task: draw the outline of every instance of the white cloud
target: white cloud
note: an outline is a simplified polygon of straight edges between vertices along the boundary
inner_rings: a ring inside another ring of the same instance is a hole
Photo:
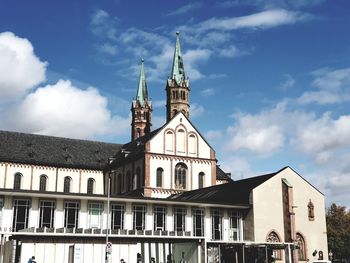
[[[229,156],[229,157],[223,160],[221,160],[221,168],[226,172],[231,173],[231,178],[234,180],[238,180],[254,176],[255,175],[257,175],[253,172],[249,163],[246,159],[241,157]]]
[[[170,16],[181,15],[185,14],[195,9],[197,9],[201,7],[202,5],[202,3],[198,2],[192,2],[179,8],[167,14],[168,15]]]
[[[21,130],[27,132],[76,138],[93,138],[98,135],[107,135],[111,134],[116,135],[125,134],[129,129],[130,123],[128,118],[123,118],[116,116],[113,117],[107,107],[107,99],[100,94],[97,89],[91,87],[85,90],[80,89],[76,87],[69,81],[60,80],[55,84],[39,88],[35,91],[27,96],[18,106],[8,113],[7,126],[15,130]]]
[[[211,55],[211,51],[207,49],[199,49],[195,50],[190,50],[186,51],[183,55],[184,56],[185,70],[188,77],[189,75],[191,80],[197,80],[203,78],[204,76],[197,68],[198,63],[200,63],[204,61],[207,61]]]
[[[219,6],[226,8],[230,7],[234,7],[242,5],[247,5],[254,6],[265,9],[270,8],[301,8],[316,5],[326,1],[324,0],[227,0],[229,1],[224,1],[219,3]]]
[[[203,106],[196,103],[192,103],[194,104],[191,104],[190,111],[190,117],[196,118],[197,117],[201,116],[204,112],[204,108]]]
[[[229,31],[241,29],[265,29],[283,25],[291,24],[308,19],[310,16],[306,14],[299,12],[294,11],[290,11],[283,9],[272,9],[248,15],[239,17],[225,18],[212,18],[208,20],[202,22],[194,26],[185,26],[181,28],[187,32],[197,32],[197,33],[214,30]]]
[[[91,16],[90,26],[93,34],[100,38],[109,40],[110,41],[116,41],[117,39],[117,32],[116,25],[117,19],[110,16],[109,13],[101,9],[97,9]]]
[[[340,117],[336,119],[332,119],[330,113],[325,113],[322,117],[315,119],[299,129],[297,134],[295,140],[300,150],[306,153],[313,155],[315,160],[320,163],[329,162],[335,154],[337,150],[344,148],[350,149],[350,115],[345,115]]]
[[[208,97],[206,96],[211,96],[215,94],[215,90],[212,88],[208,88],[201,91],[201,96]]]
[[[210,140],[216,139],[220,139],[223,135],[223,132],[220,130],[209,130],[211,131],[207,131],[205,138],[206,138]]]
[[[27,39],[19,37],[10,32],[0,33],[0,87],[1,96],[0,97],[0,101],[7,101],[20,98],[22,96],[36,85],[37,85],[45,80],[45,74],[47,63],[42,61],[35,55],[33,47]]]
[[[295,83],[295,79],[289,74],[284,74],[283,76],[285,80],[284,81],[280,86],[281,90],[285,91],[288,90],[293,87]]]
[[[346,68],[342,69],[333,70],[327,69],[322,69],[312,72],[315,78],[312,85],[319,90],[315,91],[309,91],[305,92],[299,97],[298,102],[302,104],[308,104],[312,103],[321,104],[328,104],[341,103],[345,102],[350,101],[350,68]]]

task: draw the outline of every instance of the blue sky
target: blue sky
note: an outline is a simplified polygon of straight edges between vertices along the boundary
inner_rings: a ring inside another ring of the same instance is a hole
[[[175,1],[5,1],[0,3],[0,129],[123,143],[130,139],[130,104],[136,91],[141,57],[145,59],[145,69],[149,92],[154,106],[153,127],[157,128],[165,122],[165,85],[170,69],[175,43],[175,32],[179,31],[186,73],[191,83],[191,120],[216,150],[219,163],[237,179],[273,171],[289,165],[325,193],[327,204],[334,202],[350,207],[350,106],[350,2],[345,0],[332,1],[320,0],[289,0]]]

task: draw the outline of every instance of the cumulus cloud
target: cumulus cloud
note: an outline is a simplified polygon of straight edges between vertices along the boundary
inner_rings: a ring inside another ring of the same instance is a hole
[[[20,98],[26,93],[31,90],[34,86],[39,84],[45,80],[45,74],[47,63],[40,60],[34,52],[33,46],[27,39],[18,37],[11,32],[0,33],[0,88],[1,95],[0,101],[4,102]]]
[[[334,156],[336,151],[340,149],[346,148],[350,149],[350,115],[343,115],[336,119],[332,119],[330,113],[325,113],[319,118],[306,123],[304,127],[299,129],[296,135],[295,141],[298,145],[299,149],[306,153],[313,155],[315,160],[320,163],[328,162]]]
[[[323,105],[324,104],[330,104],[341,103],[345,102],[350,101],[350,68],[339,69],[333,70],[325,68],[327,69],[320,69],[313,72],[315,79],[311,85],[319,90],[313,91],[309,91],[305,92],[299,97],[298,102],[301,104],[307,104],[314,103]]]
[[[0,104],[6,99],[6,107],[3,107],[0,118],[2,120],[0,124],[1,129],[61,136],[77,138],[93,138],[104,135],[117,135],[126,134],[129,130],[130,123],[129,118],[112,115],[108,107],[108,103],[107,98],[103,97],[96,88],[90,87],[86,89],[82,89],[74,85],[68,80],[60,80],[54,84],[35,87],[45,80],[47,63],[42,61],[34,54],[33,47],[29,40],[16,36],[10,32],[0,33],[0,72],[5,73],[0,75],[0,90],[2,94]]]
[[[107,99],[101,95],[96,88],[91,87],[85,90],[80,89],[76,87],[69,81],[59,80],[56,84],[44,86],[29,94],[16,108],[9,112],[7,122],[7,126],[15,130],[24,130],[28,132],[50,135],[54,135],[77,138],[93,138],[97,135],[114,133],[116,135],[125,133],[129,127],[129,118],[113,117],[107,107]]]

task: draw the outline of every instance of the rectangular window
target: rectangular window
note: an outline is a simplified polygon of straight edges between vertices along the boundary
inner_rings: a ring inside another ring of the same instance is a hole
[[[166,208],[164,207],[159,206],[155,206],[154,209],[154,230],[165,230],[165,214]]]
[[[174,210],[174,230],[177,231],[185,231],[185,221],[186,209],[181,207],[175,207]]]
[[[204,236],[204,209],[196,208],[195,207],[192,211],[193,215],[193,228],[194,236]]]
[[[112,229],[124,229],[124,214],[125,210],[124,205],[114,204],[113,203],[111,207],[112,215]]]
[[[14,201],[14,205],[13,224],[13,229],[14,231],[18,231],[24,229],[28,227],[29,210],[31,205],[31,201],[28,199],[15,199]]]
[[[134,205],[133,210],[133,229],[136,230],[144,230],[145,228],[145,221],[146,207],[143,205]]]
[[[234,211],[230,211],[229,214],[229,219],[230,231],[229,229],[230,240],[237,241],[241,240],[241,234],[240,236],[241,230],[241,214],[238,212]]]
[[[39,227],[43,227],[52,228],[54,227],[54,215],[56,204],[56,202],[55,201],[51,201],[42,200],[39,204]]]
[[[66,201],[65,204],[64,209],[65,207],[65,221],[64,226],[67,228],[77,228],[78,226],[78,218],[79,214],[80,204],[79,202],[70,201]]]
[[[221,209],[212,209],[211,213],[212,221],[212,239],[215,240],[221,240],[222,238],[222,214],[220,210]]]
[[[90,203],[88,204],[89,218],[89,227],[92,228],[101,228],[102,217],[103,209],[103,204],[101,203]]]

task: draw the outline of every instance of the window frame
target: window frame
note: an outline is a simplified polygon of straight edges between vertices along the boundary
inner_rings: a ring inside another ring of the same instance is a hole
[[[54,228],[55,218],[56,201],[54,200],[46,200],[42,199],[44,200],[39,200],[39,227],[41,227]],[[44,219],[45,215],[45,211],[46,209],[49,210],[50,214],[50,218],[49,222],[43,222],[47,220]]]
[[[117,204],[113,203],[115,204],[111,204],[111,208],[112,216],[111,226],[112,230],[117,230],[117,229],[121,230],[124,229],[125,209],[125,205],[123,204]],[[119,217],[119,224],[116,224],[117,219],[115,219]]]
[[[193,236],[205,236],[204,218],[205,214],[205,210],[202,208],[192,208],[193,227]],[[200,225],[198,228],[197,220],[198,218],[196,217],[199,217]]]
[[[133,206],[133,230],[145,230],[146,222],[146,215],[147,209],[146,205],[140,204],[136,204],[134,205]],[[141,225],[138,224],[138,220],[139,220],[141,219]],[[137,218],[140,216],[141,218]]]
[[[164,231],[166,230],[166,208],[165,206],[157,205],[153,207],[153,211],[154,229],[155,231],[159,230]],[[161,221],[160,226],[158,225],[158,221],[159,217]]]
[[[65,193],[69,193],[71,192],[72,178],[69,176],[65,176],[64,179],[63,192]]]
[[[163,179],[164,169],[162,167],[158,167],[156,171],[156,187],[163,187]]]
[[[13,189],[16,190],[20,190],[22,187],[22,182],[23,174],[19,172],[16,172],[14,175],[14,180]]]
[[[94,178],[90,177],[89,179],[88,177],[87,186],[87,194],[89,195],[93,195],[95,192],[95,184],[96,182]]]
[[[174,216],[174,231],[178,232],[181,231],[186,231],[186,217],[187,211],[186,207],[179,207],[177,206],[173,208]],[[177,219],[181,219],[181,224],[180,226],[179,224],[179,220]]]
[[[67,228],[78,228],[79,224],[79,218],[80,206],[80,202],[78,201],[65,201],[64,204],[64,227]],[[74,223],[69,223],[69,214],[71,211],[74,212]],[[71,205],[73,206],[68,206]]]

